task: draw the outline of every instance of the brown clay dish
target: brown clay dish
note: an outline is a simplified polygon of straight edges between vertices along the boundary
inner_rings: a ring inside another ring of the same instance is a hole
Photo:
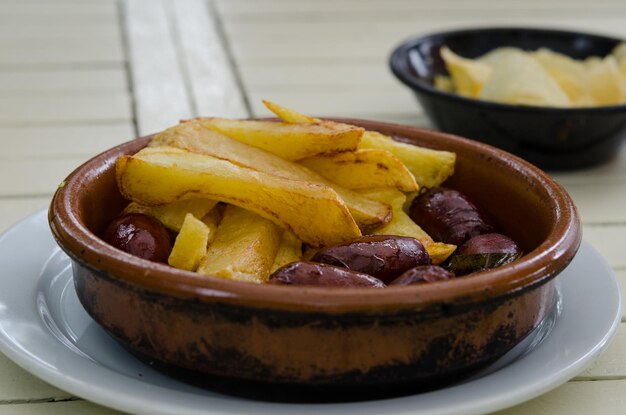
[[[250,284],[203,276],[131,256],[103,242],[97,235],[126,205],[116,188],[114,162],[120,155],[134,153],[147,144],[149,137],[140,138],[104,152],[76,169],[56,192],[49,211],[49,224],[58,243],[72,259],[75,286],[79,299],[89,314],[123,345],[139,355],[171,367],[230,378],[275,383],[318,385],[373,385],[455,378],[458,374],[492,361],[521,341],[549,313],[554,291],[553,278],[569,264],[580,245],[581,233],[576,209],[567,193],[546,174],[521,159],[487,145],[441,133],[385,123],[348,119],[343,121],[402,138],[405,142],[457,152],[456,173],[444,185],[463,191],[495,220],[497,227],[520,243],[527,255],[512,264],[462,278],[414,286],[393,286],[380,290],[364,288],[341,289]]]

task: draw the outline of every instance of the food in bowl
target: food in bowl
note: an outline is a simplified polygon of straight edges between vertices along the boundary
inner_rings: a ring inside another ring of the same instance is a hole
[[[254,284],[198,274],[127,254],[100,239],[105,228],[129,203],[118,191],[114,162],[124,155],[132,155],[148,145],[152,137],[140,137],[102,153],[77,168],[56,192],[49,211],[50,226],[56,240],[71,259],[75,291],[83,307],[106,332],[139,357],[179,377],[184,373],[199,379],[216,376],[216,384],[226,378],[278,384],[282,393],[284,384],[313,385],[359,387],[388,385],[393,391],[399,383],[410,382],[410,394],[446,382],[458,382],[460,377],[493,361],[524,339],[554,310],[555,277],[568,265],[579,247],[581,232],[575,208],[567,193],[544,172],[516,157],[489,146],[450,135],[406,126],[365,120],[334,119],[391,137],[406,144],[456,153],[455,172],[442,185],[462,192],[486,212],[502,232],[514,238],[526,254],[513,264],[475,273],[470,278],[454,278],[438,283],[391,285],[386,289],[289,286],[274,284]],[[442,278],[423,270],[416,270],[417,278]]]
[[[499,148],[519,156],[543,169],[578,169],[605,162],[616,157],[626,135],[626,105],[610,105],[565,108],[561,107],[514,105],[482,100],[444,91],[433,86],[438,75],[449,75],[440,53],[442,47],[446,46],[460,56],[471,58],[482,56],[501,46],[515,47],[525,50],[535,50],[546,48],[578,60],[583,60],[590,56],[608,56],[624,40],[616,38],[589,33],[537,28],[495,27],[465,29],[421,35],[402,42],[395,48],[389,59],[391,69],[395,76],[414,93],[421,109],[436,128],[442,131],[482,142]]]
[[[103,236],[106,241],[125,252],[200,274],[248,282],[294,285],[351,287],[358,286],[384,287],[419,266],[442,267],[438,272],[430,267],[428,275],[458,274],[459,267],[449,266],[460,261],[453,253],[458,245],[471,242],[473,237],[494,232],[496,228],[461,191],[437,187],[453,173],[455,156],[452,152],[430,150],[395,142],[392,138],[348,124],[317,120],[271,102],[270,106],[284,121],[237,120],[203,118],[186,121],[154,136],[146,147],[134,154],[120,157],[116,162],[116,174],[119,191],[129,202],[122,213],[109,224]],[[492,238],[489,251],[473,253],[473,261],[462,269],[463,274],[505,264],[519,258],[521,251],[502,257],[496,262],[489,260],[489,255],[501,253],[500,240]],[[403,151],[411,154],[410,168],[398,157]],[[369,137],[370,148],[361,148],[362,136]],[[423,284],[433,279],[414,277],[410,281]]]
[[[459,56],[446,46],[442,47],[440,53],[450,75],[437,75],[434,80],[434,86],[443,91],[455,93],[465,97],[508,104],[519,105],[557,107],[585,107],[609,105],[618,105],[626,103],[626,43],[621,43],[606,57],[590,56],[583,60],[578,60],[546,48],[530,51],[515,47],[499,47],[479,57],[472,59]]]

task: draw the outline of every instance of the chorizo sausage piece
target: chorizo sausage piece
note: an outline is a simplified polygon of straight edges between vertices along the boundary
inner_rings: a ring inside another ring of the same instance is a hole
[[[275,271],[269,278],[268,283],[272,284],[289,285],[319,286],[328,287],[361,287],[384,288],[385,284],[380,280],[369,275],[326,264],[299,261],[291,263],[284,266]]]
[[[460,245],[472,237],[486,233],[493,233],[495,229],[487,217],[463,194],[459,191],[440,187],[429,191],[415,198],[410,207],[409,214],[411,219],[415,222],[435,240],[449,244]]]
[[[371,275],[381,280],[387,284],[407,270],[419,265],[427,265],[431,264],[431,259],[421,242],[414,238],[385,235],[370,235],[348,244],[338,245],[322,249],[313,256],[312,261],[343,267],[355,271]]]
[[[504,235],[496,233],[489,233],[476,236],[470,239],[461,246],[457,252],[460,255],[485,254],[493,253],[514,254],[521,254],[522,250],[516,242],[510,238]]]
[[[120,216],[112,221],[103,234],[103,238],[106,242],[119,249],[135,256],[155,262],[166,262],[172,249],[170,238],[168,233],[164,226],[156,219],[148,215],[137,213],[128,213]]]
[[[437,265],[427,265],[423,266],[418,266],[407,271],[390,283],[389,286],[402,286],[426,283],[447,280],[453,278],[453,274],[442,267]]]

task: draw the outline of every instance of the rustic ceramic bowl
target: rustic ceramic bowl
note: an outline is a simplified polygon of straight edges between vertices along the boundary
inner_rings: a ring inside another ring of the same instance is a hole
[[[441,46],[446,45],[462,56],[472,58],[480,56],[498,47],[511,46],[527,50],[534,50],[544,47],[577,59],[583,59],[589,56],[606,56],[619,43],[620,39],[585,33],[557,30],[522,28],[477,28],[430,34],[410,39],[400,44],[393,52],[390,58],[390,67],[395,76],[412,90],[426,113],[438,129],[493,145],[515,154],[545,169],[576,169],[604,162],[615,156],[626,135],[626,105],[579,108],[555,108],[509,105],[467,98],[436,89],[433,85],[433,78],[439,74],[448,74],[440,54]]]
[[[114,166],[119,155],[134,153],[146,145],[150,137],[139,138],[98,155],[75,170],[55,194],[49,212],[49,224],[58,243],[71,258],[76,292],[86,311],[119,342],[138,355],[166,366],[227,378],[285,384],[318,385],[376,385],[454,379],[461,374],[497,359],[527,336],[549,312],[554,298],[553,278],[567,266],[580,246],[581,234],[576,210],[568,194],[544,172],[522,160],[493,147],[450,135],[403,126],[360,120],[344,121],[399,137],[409,143],[457,152],[458,160],[454,176],[445,184],[465,192],[493,217],[500,228],[519,242],[528,253],[515,263],[455,280],[408,287],[338,289],[249,284],[200,275],[141,259],[117,250],[100,239],[103,229],[123,208],[126,202],[117,191]]]

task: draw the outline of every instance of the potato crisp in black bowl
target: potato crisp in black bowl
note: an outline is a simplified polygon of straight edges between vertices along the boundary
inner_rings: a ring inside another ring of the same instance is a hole
[[[596,35],[556,30],[513,28],[485,28],[445,32],[409,39],[396,48],[390,58],[390,67],[397,78],[413,90],[421,105],[436,127],[443,131],[467,137],[496,146],[520,156],[544,169],[576,169],[605,162],[616,154],[626,133],[626,105],[618,103],[600,105],[579,103],[571,107],[552,107],[536,105],[503,103],[476,97],[469,97],[435,87],[435,81],[450,74],[440,52],[446,48],[463,58],[475,59],[501,47],[515,47],[526,51],[549,50],[579,61],[597,55],[597,62],[610,53],[621,43],[619,39]],[[618,68],[626,80],[626,62],[623,68]],[[618,85],[626,92],[626,83]]]

